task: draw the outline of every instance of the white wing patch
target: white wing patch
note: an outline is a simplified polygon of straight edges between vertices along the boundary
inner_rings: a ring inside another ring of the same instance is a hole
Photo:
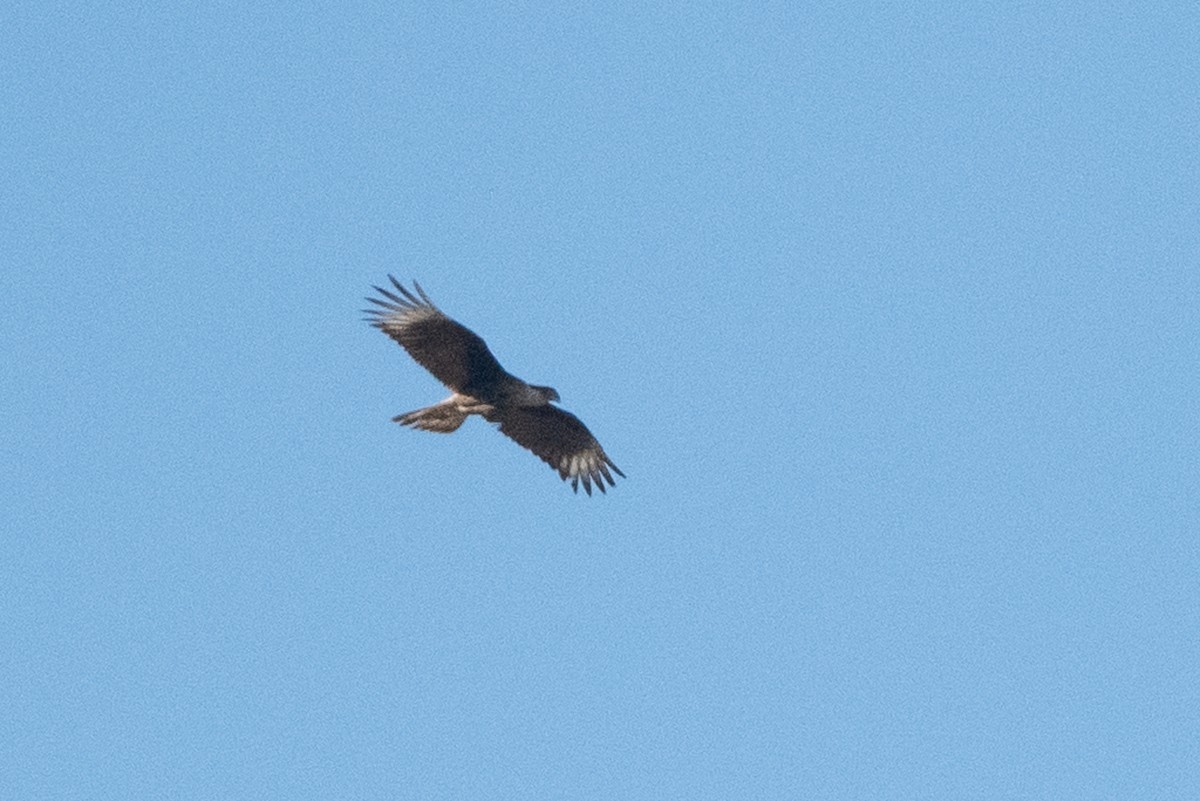
[[[397,310],[393,310],[380,316],[378,327],[386,333],[394,331],[402,333],[408,328],[418,323],[437,317],[444,316],[435,308],[422,305],[421,306],[401,307]]]
[[[587,494],[591,496],[593,482],[602,493],[606,493],[605,479],[609,486],[615,486],[615,482],[609,470],[610,465],[618,475],[625,476],[599,448],[590,448],[561,458],[558,471],[564,482],[570,478],[572,489],[577,492],[581,480]]]

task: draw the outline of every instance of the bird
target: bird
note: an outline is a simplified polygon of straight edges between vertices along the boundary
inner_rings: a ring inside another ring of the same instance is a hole
[[[446,434],[456,431],[471,414],[498,425],[500,432],[547,463],[565,481],[569,480],[576,495],[580,482],[590,497],[593,484],[606,494],[605,482],[615,487],[614,474],[625,476],[578,417],[553,404],[560,401],[559,393],[552,387],[529,384],[506,371],[480,336],[442,312],[414,279],[412,292],[389,274],[394,291],[373,285],[379,296],[365,299],[378,307],[363,310],[367,322],[400,344],[414,360],[453,392],[447,399],[433,405],[395,416],[392,421],[421,430]]]

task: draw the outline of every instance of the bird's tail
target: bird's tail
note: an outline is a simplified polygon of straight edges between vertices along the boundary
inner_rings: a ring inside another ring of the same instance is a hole
[[[444,402],[396,416],[392,421],[422,430],[440,433],[451,433],[458,429],[468,416],[456,405]]]

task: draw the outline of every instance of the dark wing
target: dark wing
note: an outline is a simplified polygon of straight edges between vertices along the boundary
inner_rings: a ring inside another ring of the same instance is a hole
[[[548,404],[534,407],[508,407],[498,411],[493,420],[500,423],[500,431],[523,447],[531,451],[558,472],[563,480],[570,478],[573,490],[577,491],[581,479],[587,493],[591,495],[593,481],[602,492],[606,492],[605,479],[610,486],[616,484],[609,469],[624,477],[583,423],[575,416],[557,407]]]
[[[422,366],[453,391],[484,399],[490,398],[494,388],[508,377],[481,337],[447,316],[434,306],[420,286],[414,281],[416,296],[389,274],[391,282],[398,294],[377,286],[373,287],[384,299],[368,296],[367,300],[381,308],[365,310],[368,322],[395,340]]]

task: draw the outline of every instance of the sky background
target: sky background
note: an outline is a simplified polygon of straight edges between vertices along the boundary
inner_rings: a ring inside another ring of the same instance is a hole
[[[16,2],[0,13],[0,798],[87,799],[1194,799],[1200,797],[1200,381],[1200,11],[1195,3],[739,4],[162,4]],[[363,297],[389,273],[419,281],[441,308],[481,334],[512,373],[557,388],[628,476],[602,497],[575,495],[543,464],[477,419],[449,438],[399,428],[389,417],[441,399],[445,390],[362,318]]]

